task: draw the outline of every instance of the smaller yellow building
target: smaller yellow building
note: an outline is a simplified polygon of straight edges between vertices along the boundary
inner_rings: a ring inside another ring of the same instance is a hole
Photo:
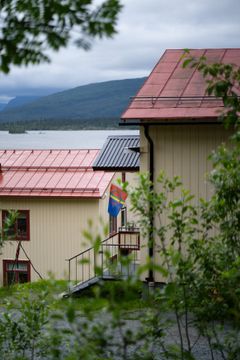
[[[109,222],[109,217],[107,212],[109,187],[114,177],[114,172],[94,171],[92,165],[100,150],[0,150],[0,162],[1,166],[0,179],[0,202],[2,226],[9,210],[18,210],[18,217],[15,223],[4,236],[12,240],[5,242],[0,259],[0,284],[9,284],[14,282],[36,281],[40,276],[44,278],[48,277],[50,271],[57,278],[68,278],[68,264],[66,260],[84,249],[88,245],[83,245],[84,241],[83,232],[88,226],[88,220],[92,219],[97,227],[100,216],[105,224]],[[21,247],[18,246],[20,241]]]

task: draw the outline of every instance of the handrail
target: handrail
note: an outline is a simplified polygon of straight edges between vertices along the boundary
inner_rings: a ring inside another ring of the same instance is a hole
[[[134,257],[133,264],[136,264],[137,254],[140,248],[140,244],[139,229],[132,227],[119,228],[118,232],[113,233],[101,242],[101,249],[97,252],[94,247],[95,246],[90,247],[66,260],[68,263],[68,273],[69,284],[71,283],[72,277],[72,269],[74,272],[74,280],[76,285],[78,286],[95,278],[96,278],[96,265],[98,261],[100,261],[99,265],[102,270],[103,276],[114,276],[111,272],[111,268],[106,267],[105,261],[105,257],[103,249],[105,246],[109,247],[110,254],[110,262],[115,261],[118,257],[121,251],[129,251],[133,253]],[[132,242],[132,235],[136,236],[136,243]],[[122,234],[124,237],[124,241],[125,242],[121,243],[121,238]],[[122,265],[121,270],[122,275],[124,275],[122,272]],[[128,275],[130,270],[128,268]]]
[[[93,246],[85,250],[70,258],[66,259],[66,261],[70,261],[76,258],[93,249],[94,248]],[[112,234],[107,238],[102,241],[101,244],[102,244],[118,234],[117,232],[113,234]]]

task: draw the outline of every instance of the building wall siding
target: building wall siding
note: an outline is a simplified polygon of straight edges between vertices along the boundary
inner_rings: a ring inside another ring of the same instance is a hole
[[[130,226],[137,227],[138,225],[138,219],[135,214],[131,211],[131,205],[130,198],[129,196],[126,200],[127,214],[127,222]],[[126,182],[130,183],[129,184],[128,187],[131,188],[136,188],[136,187],[138,184],[138,177],[139,173],[137,172],[133,172],[131,173],[126,173]]]
[[[210,197],[212,192],[211,187],[207,181],[207,175],[212,167],[211,162],[208,157],[212,150],[217,148],[221,143],[226,142],[230,134],[230,131],[226,131],[222,125],[187,125],[175,126],[150,126],[149,133],[154,143],[154,176],[155,190],[159,190],[159,186],[156,181],[158,174],[163,170],[170,179],[174,176],[179,176],[182,180],[184,188],[189,190],[198,200],[201,196],[206,199]],[[141,127],[140,133],[141,141],[141,160],[140,171],[144,172],[149,169],[148,144],[144,135],[144,131]],[[147,247],[143,247],[141,251],[141,262],[144,263],[147,253]],[[142,239],[141,245],[146,245],[146,240]],[[179,196],[179,192],[174,194],[175,197]],[[163,281],[160,277],[156,281]],[[154,255],[157,259],[157,254]]]
[[[34,265],[43,278],[48,278],[50,271],[56,279],[68,278],[68,264],[67,259],[79,253],[85,249],[91,246],[83,235],[83,231],[89,228],[88,223],[90,219],[93,221],[93,236],[97,233],[101,234],[102,239],[106,238],[103,229],[105,225],[109,225],[108,203],[109,199],[109,192],[110,186],[101,199],[67,199],[53,198],[49,199],[45,198],[0,198],[0,209],[30,210],[30,241],[22,241],[22,245]],[[0,256],[0,284],[3,284],[3,259],[14,260],[18,241],[5,242],[2,254]],[[136,174],[126,173],[126,180],[134,186],[136,179]],[[128,222],[133,222],[134,218],[129,209],[130,208],[129,199],[126,202],[128,209]],[[31,268],[31,282],[39,279],[38,275]],[[113,183],[118,184],[117,179],[121,179],[121,173],[118,173],[114,176]],[[19,260],[28,260],[21,249],[19,257]],[[117,220],[118,228],[121,224],[121,211]],[[0,219],[2,215],[2,211],[0,211]]]
[[[89,247],[82,235],[82,231],[87,228],[88,220],[92,219],[97,223],[99,216],[99,203],[107,200],[89,199],[38,199],[5,199],[1,198],[0,203],[1,209],[26,209],[30,210],[30,241],[23,241],[22,244],[35,267],[44,278],[48,277],[51,271],[56,278],[66,278],[68,269],[66,259]],[[0,283],[3,279],[2,259],[15,259],[17,243],[15,240],[4,244],[3,253],[0,257]],[[31,281],[39,279],[37,275],[32,269],[31,274]],[[19,257],[19,260],[25,260],[26,258],[21,249]]]

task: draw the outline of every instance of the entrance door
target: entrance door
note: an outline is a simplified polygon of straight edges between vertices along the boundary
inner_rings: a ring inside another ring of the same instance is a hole
[[[114,217],[110,215],[109,218],[109,234],[112,235],[116,233],[117,233],[117,217]]]

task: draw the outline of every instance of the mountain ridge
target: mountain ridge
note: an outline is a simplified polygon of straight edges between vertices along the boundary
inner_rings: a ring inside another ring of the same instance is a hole
[[[0,113],[0,125],[4,123],[14,124],[19,123],[38,122],[38,127],[41,122],[49,121],[49,130],[51,127],[51,123],[60,123],[64,121],[75,122],[84,122],[87,127],[87,120],[91,121],[91,126],[97,127],[97,120],[101,119],[105,121],[108,119],[120,119],[121,114],[127,106],[131,96],[134,96],[145,80],[145,76],[144,78],[127,79],[93,83],[76,87],[71,89],[58,92],[47,96],[41,97],[27,104],[13,108],[5,108]]]
[[[40,96],[16,96],[8,102],[5,106],[3,110],[5,112],[10,110],[14,108],[21,107],[26,104],[30,103],[40,98]]]

